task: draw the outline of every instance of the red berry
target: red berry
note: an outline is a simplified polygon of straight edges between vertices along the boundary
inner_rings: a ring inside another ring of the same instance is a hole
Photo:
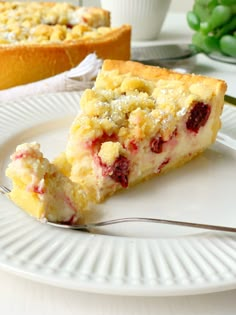
[[[152,152],[157,153],[161,153],[162,151],[163,144],[164,142],[162,138],[160,137],[154,137],[156,138],[152,138],[150,142],[150,147]]]
[[[112,166],[112,173],[110,176],[113,180],[121,184],[122,187],[124,188],[128,187],[129,166],[129,161],[126,157],[122,156],[119,156],[115,161],[113,165]]]
[[[109,166],[102,162],[100,157],[97,154],[94,162],[102,168],[102,175],[105,176],[109,176],[116,182],[120,183],[122,187],[126,188],[128,186],[129,166],[129,161],[126,157],[122,156],[119,156],[111,166]]]
[[[176,128],[169,137],[170,138],[164,141],[162,137],[161,136],[157,136],[151,139],[150,143],[150,147],[151,151],[158,154],[158,153],[162,153],[163,149],[163,145],[168,142],[171,143],[171,140],[175,139],[178,133],[177,128]]]
[[[211,111],[211,107],[208,105],[202,102],[197,102],[190,112],[186,125],[187,129],[193,132],[197,133],[201,127],[205,125],[209,117]]]

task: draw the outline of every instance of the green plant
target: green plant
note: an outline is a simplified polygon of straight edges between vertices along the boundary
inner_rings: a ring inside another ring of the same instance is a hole
[[[187,13],[187,20],[189,27],[195,31],[192,38],[192,43],[197,50],[209,53],[217,51],[222,53],[236,58],[236,0],[195,0],[192,10]]]

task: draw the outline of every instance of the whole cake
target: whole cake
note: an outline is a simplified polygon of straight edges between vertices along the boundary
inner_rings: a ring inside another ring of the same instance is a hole
[[[130,45],[131,29],[129,25],[125,25],[115,28],[110,27],[110,13],[100,8],[90,8],[74,6],[68,3],[24,2],[12,2],[0,2],[0,89],[4,89],[18,85],[29,83],[49,77],[73,68],[89,54],[95,52],[100,58],[104,59],[108,58],[126,60],[130,59]]]
[[[101,71],[96,80],[95,87],[84,92],[80,102],[81,111],[75,119],[71,127],[65,155],[56,161],[59,168],[63,169],[60,164],[65,165],[65,159],[69,165],[70,171],[69,175],[72,181],[80,183],[89,198],[97,203],[121,188],[127,188],[152,176],[182,165],[204,150],[215,141],[217,133],[221,125],[220,116],[223,108],[226,85],[224,81],[192,74],[182,74],[157,67],[147,66],[131,61],[118,61],[106,60]]]
[[[54,222],[60,222],[74,224],[83,218],[83,214],[87,209],[87,200],[84,193],[78,184],[72,183],[70,179],[59,172],[57,168],[46,159],[40,151],[40,147],[39,144],[33,143],[19,145],[11,157],[11,162],[6,171],[6,175],[13,180],[13,188],[9,196],[18,206],[22,208],[31,215],[39,219],[45,219]]]

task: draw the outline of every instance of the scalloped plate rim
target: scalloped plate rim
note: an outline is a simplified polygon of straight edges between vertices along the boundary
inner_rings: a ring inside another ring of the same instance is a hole
[[[29,267],[25,266],[21,266],[21,263],[12,262],[4,258],[4,253],[1,248],[0,253],[0,265],[1,269],[34,281],[64,288],[88,292],[118,295],[143,296],[169,296],[190,295],[203,293],[218,292],[236,288],[236,270],[231,272],[231,276],[226,276],[223,281],[217,280],[207,284],[203,281],[203,283],[198,285],[190,283],[186,284],[177,283],[168,285],[141,285],[143,284],[133,285],[132,283],[124,284],[126,283],[117,284],[115,280],[115,285],[108,281],[92,281],[94,280],[75,281],[70,277],[54,274],[49,274],[42,272],[40,274],[40,270],[33,270]],[[8,102],[3,105],[4,111],[9,106],[16,107],[28,102],[32,102],[37,104],[38,100],[49,100],[49,102],[57,100],[65,100],[68,98],[73,101],[77,102],[79,98],[79,93],[75,92],[73,93],[54,93],[46,95],[31,97],[13,102]],[[117,239],[117,237],[111,236],[108,237],[99,235],[98,238],[113,239]],[[172,243],[170,239],[165,239],[162,242]],[[125,241],[127,237],[119,237],[120,241]],[[139,242],[139,238],[133,238],[134,242]],[[0,141],[0,145],[2,145],[3,138]],[[235,237],[231,239],[235,242]],[[1,246],[1,237],[0,239],[0,248]],[[1,112],[1,106],[0,108],[0,114]],[[14,254],[12,258],[14,259]]]

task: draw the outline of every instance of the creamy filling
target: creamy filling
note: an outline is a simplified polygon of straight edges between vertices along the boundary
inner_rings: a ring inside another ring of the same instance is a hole
[[[19,203],[24,209],[24,204],[29,213],[35,213],[37,207],[37,216],[41,219],[47,219],[54,222],[61,222],[76,223],[80,217],[80,210],[84,205],[84,200],[78,186],[74,184],[66,177],[57,171],[56,167],[43,157],[42,153],[39,150],[39,145],[35,143],[30,144],[24,144],[18,147],[16,151],[12,156],[12,161],[7,170],[7,174],[13,181],[14,186],[12,192],[16,197],[15,202],[19,198]],[[30,210],[30,201],[35,209]],[[29,197],[29,203],[27,200]],[[81,202],[79,203],[79,198]]]
[[[128,152],[126,156],[130,164],[130,171],[128,177],[129,186],[135,183],[142,181],[144,178],[149,177],[154,174],[159,174],[172,165],[178,165],[182,159],[190,160],[192,155],[193,156],[208,147],[212,139],[212,114],[203,126],[199,128],[198,133],[187,129],[186,124],[186,118],[184,117],[179,122],[176,127],[176,131],[167,140],[163,141],[160,152],[156,153],[150,149],[151,138],[147,138],[139,142],[132,142]],[[72,168],[72,176],[73,180],[78,181],[85,175],[81,173],[83,165],[83,169],[87,169],[86,179],[84,184],[89,194],[90,187],[96,187],[96,195],[98,200],[103,198],[106,195],[114,192],[121,187],[121,183],[114,181],[111,176],[104,176],[104,171],[102,162],[98,163],[97,154],[87,151],[84,156],[77,160],[75,159]]]

